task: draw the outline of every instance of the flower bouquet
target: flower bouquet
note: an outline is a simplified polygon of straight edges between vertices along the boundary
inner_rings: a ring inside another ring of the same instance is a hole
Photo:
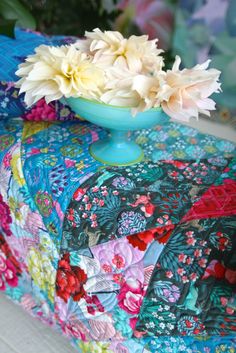
[[[215,109],[215,102],[208,97],[213,93],[220,92],[219,71],[215,69],[208,69],[209,61],[189,69],[180,69],[181,60],[177,55],[171,70],[164,71],[163,51],[157,47],[157,39],[149,41],[147,35],[137,36],[133,35],[126,40],[120,32],[95,30],[85,33],[85,39],[79,40],[73,44],[56,47],[41,45],[35,49],[35,54],[29,55],[16,72],[20,79],[15,85],[20,88],[20,93],[25,93],[25,102],[29,107],[44,97],[47,103],[56,100],[63,100],[78,114],[87,120],[102,127],[109,129],[110,133],[105,140],[95,142],[90,147],[90,153],[97,159],[104,163],[112,165],[127,165],[139,162],[144,157],[141,148],[127,137],[128,131],[152,127],[163,120],[163,111],[171,118],[181,121],[188,121],[190,117],[198,118],[199,113],[210,115],[209,111]]]

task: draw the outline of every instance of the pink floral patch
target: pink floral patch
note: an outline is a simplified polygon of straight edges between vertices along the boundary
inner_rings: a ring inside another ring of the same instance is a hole
[[[136,281],[135,283],[129,284],[126,282],[123,283],[121,287],[120,291],[118,295],[118,301],[119,305],[122,309],[130,314],[136,315],[139,314],[140,309],[142,304],[145,292],[143,287],[141,283]]]
[[[25,120],[36,121],[52,121],[56,120],[56,113],[54,108],[49,104],[50,105],[46,104],[46,103],[44,99],[42,99],[38,101],[31,110],[23,115],[23,117]]]
[[[3,291],[6,289],[6,283],[11,287],[16,287],[18,284],[17,270],[12,263],[6,256],[3,252],[4,251],[0,250],[0,290]]]

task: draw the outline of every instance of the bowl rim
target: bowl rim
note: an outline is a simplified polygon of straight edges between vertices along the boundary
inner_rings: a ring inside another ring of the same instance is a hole
[[[109,107],[124,110],[130,110],[137,107],[127,106],[120,106],[108,104],[91,99],[90,99],[83,97],[76,97],[70,96],[72,97],[63,97],[65,100],[73,98],[74,99],[84,100],[84,101],[99,105],[106,107]],[[162,111],[162,107],[161,106],[159,107],[151,108],[143,112],[154,111]],[[144,113],[142,112],[137,112],[140,113]]]

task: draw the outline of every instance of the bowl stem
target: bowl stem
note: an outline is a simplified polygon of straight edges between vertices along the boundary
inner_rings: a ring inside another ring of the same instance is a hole
[[[97,160],[105,164],[116,166],[122,166],[131,165],[139,162],[143,159],[144,155],[141,147],[134,142],[128,139],[128,131],[124,131],[111,129],[108,137],[103,140],[100,140],[94,143],[90,147],[90,154]]]
[[[112,143],[116,143],[120,144],[124,143],[128,141],[128,133],[127,131],[123,131],[110,129],[110,139]]]

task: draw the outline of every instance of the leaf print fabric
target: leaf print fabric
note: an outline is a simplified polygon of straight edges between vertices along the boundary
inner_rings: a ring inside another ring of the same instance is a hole
[[[16,118],[0,120],[0,207],[2,217],[0,221],[0,288],[11,298],[44,322],[67,335],[79,352],[102,351],[112,353],[154,353],[207,351],[217,353],[235,348],[235,289],[236,267],[234,254],[235,250],[235,176],[234,145],[185,127],[170,123],[130,136],[145,148],[145,162],[129,167],[107,167],[92,159],[88,152],[90,143],[105,136],[106,132],[97,127],[81,121],[45,122],[31,122]],[[215,150],[207,148],[214,145]]]
[[[155,163],[150,162],[128,167],[116,168],[104,168],[82,185],[74,194],[65,216],[63,234],[65,249],[78,250],[91,244],[99,244],[117,238],[139,233],[152,228],[162,227],[164,222],[168,225],[173,225],[178,223],[186,212],[205,190],[209,189],[209,184],[220,176],[222,170],[226,165],[215,166],[216,162],[213,158],[210,162],[206,160],[199,164],[194,161],[189,162],[175,161],[167,161]],[[96,234],[96,239],[91,243],[90,234]],[[182,177],[181,182],[172,175],[178,175]],[[206,181],[199,178],[201,171]],[[70,221],[74,222],[72,226]]]
[[[147,291],[136,327],[136,335],[156,335],[166,333],[172,335],[184,335],[201,334],[218,335],[233,334],[235,330],[235,309],[226,306],[233,303],[236,298],[235,288],[236,282],[236,265],[232,249],[228,248],[227,255],[222,258],[222,250],[212,247],[211,236],[217,226],[219,233],[222,228],[235,249],[236,244],[233,230],[231,224],[236,218],[223,217],[218,219],[203,219],[195,223],[191,222],[177,226],[159,258]],[[169,323],[172,317],[171,328]],[[226,326],[225,322],[230,323]]]

